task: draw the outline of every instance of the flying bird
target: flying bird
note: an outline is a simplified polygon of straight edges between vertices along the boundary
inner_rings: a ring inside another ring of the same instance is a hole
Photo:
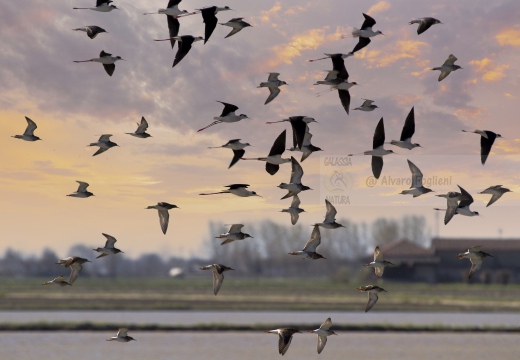
[[[369,299],[365,309],[365,312],[367,312],[374,306],[378,299],[378,297],[377,293],[380,292],[388,292],[382,288],[378,286],[372,285],[368,285],[366,286],[358,287],[357,290],[359,290],[363,292],[368,292],[368,295]]]
[[[217,124],[222,123],[232,123],[237,122],[244,119],[249,119],[247,115],[244,114],[236,115],[235,112],[239,108],[232,104],[227,103],[220,101],[216,101],[224,105],[224,108],[220,116],[214,118],[215,121],[205,127],[198,130],[198,132]]]
[[[507,188],[502,187],[502,185],[493,185],[495,186],[491,186],[484,190],[478,193],[481,194],[488,194],[493,195],[486,206],[487,207],[488,207],[497,201],[503,194],[507,192],[511,192],[511,190]]]
[[[101,12],[109,12],[113,10],[118,9],[115,5],[110,5],[110,3],[114,1],[110,0],[98,0],[96,1],[96,5],[95,7],[83,8],[75,7],[72,9],[87,9],[96,11]]]
[[[334,331],[330,330],[331,325],[332,327],[332,322],[330,317],[325,320],[325,321],[318,329],[314,330],[309,330],[309,332],[317,334],[318,341],[317,346],[317,350],[318,354],[321,354],[327,342],[327,337],[331,335],[337,335]]]
[[[480,250],[481,246],[475,246],[470,248],[465,252],[461,253],[457,256],[459,259],[468,258],[472,265],[468,274],[468,279],[471,279],[474,273],[481,268],[484,257],[493,257],[493,256]]]
[[[198,9],[203,17],[203,21],[205,25],[205,30],[204,45],[208,41],[217,24],[218,20],[216,14],[220,11],[233,10],[226,6],[222,7],[214,6],[207,7],[200,9]]]
[[[314,118],[306,116],[291,116],[291,117],[279,121],[267,122],[265,124],[271,124],[285,122],[290,122],[292,130],[293,140],[293,147],[295,148],[302,149],[303,143],[307,129],[308,125],[313,122],[318,122]]]
[[[460,193],[456,192],[450,192],[447,194],[436,196],[445,197],[447,200],[447,207],[444,222],[445,226],[455,214],[458,214],[471,217],[480,215],[479,213],[470,209],[470,206],[474,201],[473,197],[464,189],[459,185]],[[434,208],[437,210],[444,211],[445,209]]]
[[[278,329],[266,331],[266,333],[274,333],[279,335],[278,349],[280,354],[283,356],[287,351],[289,347],[292,340],[293,334],[298,333],[302,333],[298,330],[293,328],[280,328]]]
[[[313,135],[310,133],[309,128],[310,127],[306,126],[302,144],[301,148],[297,148],[297,141],[294,137],[293,140],[293,147],[288,150],[291,151],[300,151],[302,152],[302,156],[300,161],[302,162],[306,159],[314,152],[318,151],[322,151],[322,149],[313,145],[311,141]]]
[[[352,37],[358,37],[359,41],[352,51],[354,53],[364,48],[371,42],[370,38],[379,35],[379,34],[384,35],[381,31],[375,31],[371,28],[376,24],[376,21],[370,16],[364,13],[363,15],[365,19],[360,29],[354,28],[352,32]]]
[[[372,155],[372,159],[371,163],[373,175],[378,180],[382,172],[383,164],[383,156],[388,154],[395,153],[391,150],[384,149],[385,137],[385,132],[384,127],[383,118],[381,118],[377,125],[374,133],[373,142],[373,149],[364,152],[363,155]],[[349,154],[349,156],[353,156],[355,154]]]
[[[472,131],[466,130],[461,130],[464,132],[480,134],[481,138],[480,144],[481,146],[480,151],[481,157],[481,161],[482,165],[484,165],[489,155],[492,146],[496,139],[497,138],[503,138],[500,134],[487,130],[477,130]]]
[[[175,67],[188,53],[191,49],[194,42],[203,40],[203,37],[195,37],[191,35],[184,35],[182,36],[178,36],[172,37],[165,39],[154,39],[154,41],[170,41],[175,40],[179,42],[178,48],[172,67]]]
[[[111,134],[104,134],[102,135],[101,135],[98,141],[99,142],[92,143],[88,146],[97,146],[100,148],[91,156],[95,156],[100,154],[108,150],[113,147],[118,146],[115,142],[110,141]]]
[[[405,195],[412,194],[414,198],[432,191],[434,191],[423,186],[423,175],[419,168],[413,163],[409,160],[407,160],[412,176],[410,189],[401,191],[400,195],[401,194]]]
[[[417,29],[417,34],[419,35],[426,31],[427,30],[433,25],[438,24],[442,24],[442,22],[437,19],[430,17],[425,17],[421,18],[415,19],[409,22],[410,25],[415,24],[419,24],[418,28]]]
[[[384,270],[385,267],[391,266],[395,266],[394,264],[388,261],[384,260],[383,252],[380,250],[379,246],[376,246],[374,252],[373,257],[374,255],[374,259],[373,261],[369,263],[364,265],[366,267],[373,267],[375,271],[376,276],[380,278],[382,277]]]
[[[237,240],[243,240],[247,238],[253,238],[252,236],[248,234],[241,231],[244,225],[242,224],[232,224],[229,229],[228,232],[217,236],[214,238],[224,239],[224,241],[220,244],[222,245],[230,243]]]
[[[75,63],[90,62],[97,62],[102,64],[106,72],[109,76],[112,76],[115,70],[115,62],[119,60],[125,60],[118,56],[111,56],[113,55],[102,50],[98,58],[93,58],[89,60],[75,61],[74,60]]]
[[[341,227],[346,227],[336,222],[336,217],[337,211],[335,207],[331,204],[329,200],[325,199],[326,209],[326,213],[324,221],[321,223],[317,223],[312,226],[322,226],[323,228],[330,229],[335,229]]]
[[[196,12],[189,13],[185,10],[181,10],[177,7],[182,0],[170,0],[167,5],[167,9],[160,9],[156,12],[149,13],[145,13],[144,15],[157,14],[163,14],[167,15],[167,23],[169,31],[170,41],[173,50],[176,40],[175,38],[178,36],[180,25],[178,18],[182,16],[192,15]]]
[[[97,257],[98,258],[99,258],[110,255],[114,255],[118,253],[124,253],[119,249],[115,248],[114,246],[117,240],[113,236],[103,233],[101,234],[107,239],[104,247],[103,248],[99,247],[97,249],[93,249],[93,250],[102,254]]]
[[[288,190],[288,192],[285,196],[281,198],[282,200],[296,195],[303,191],[308,190],[312,190],[310,187],[306,186],[301,183],[301,179],[304,173],[303,169],[299,163],[298,163],[294,157],[291,157],[292,169],[290,180],[290,183],[281,183],[278,187],[282,189]]]
[[[363,104],[359,107],[354,108],[353,110],[358,110],[368,112],[375,110],[375,109],[379,107],[377,105],[373,105],[374,101],[375,100],[363,99],[364,100]]]
[[[211,264],[213,265],[208,265],[201,268],[199,269],[204,270],[212,270],[213,276],[213,291],[215,296],[217,295],[220,289],[224,279],[224,272],[230,270],[235,270],[231,268],[224,265],[218,264]]]
[[[131,135],[138,138],[147,138],[152,136],[146,132],[149,126],[147,121],[143,116],[140,123],[137,123],[138,127],[135,132],[131,133],[125,133]]]
[[[230,140],[225,144],[221,146],[217,147],[207,147],[211,149],[216,148],[228,148],[232,150],[234,155],[229,166],[228,165],[228,169],[232,167],[235,164],[245,155],[245,151],[244,148],[248,146],[252,146],[248,143],[241,143],[240,140],[242,139],[234,139]]]
[[[224,186],[228,188],[228,189],[213,193],[202,193],[198,195],[208,195],[221,194],[230,193],[237,196],[242,197],[261,196],[256,193],[256,192],[248,190],[246,189],[251,185],[245,184],[231,184],[231,185]]]
[[[320,231],[318,225],[314,225],[314,228],[309,239],[302,250],[288,253],[288,254],[292,255],[296,255],[301,257],[304,259],[310,259],[314,260],[324,258],[322,259],[327,259],[320,254],[316,252],[317,247],[321,244],[321,236]]]
[[[56,264],[63,265],[65,268],[70,267],[71,272],[70,275],[68,283],[72,286],[73,282],[78,278],[79,273],[82,269],[82,265],[87,262],[91,262],[87,259],[75,256],[71,256],[73,257],[68,257],[64,259],[59,260]]]
[[[116,336],[111,337],[108,339],[106,339],[106,341],[110,341],[125,342],[125,343],[133,340],[137,340],[132,337],[128,336],[128,331],[130,331],[126,328],[120,328],[117,333]]]
[[[299,198],[298,195],[294,195],[293,198],[292,202],[289,208],[281,210],[281,212],[285,212],[289,213],[291,217],[291,221],[292,225],[296,224],[299,218],[299,214],[302,212],[305,212],[305,210],[298,207],[301,203]]]
[[[11,137],[15,138],[20,139],[27,141],[33,141],[42,140],[39,137],[34,135],[34,132],[37,127],[36,123],[34,121],[27,117],[25,117],[25,118],[27,122],[27,126],[23,134],[21,135],[15,135]]]
[[[421,147],[421,145],[417,143],[411,143],[411,139],[415,132],[415,124],[414,107],[412,107],[409,113],[406,118],[399,141],[391,140],[390,144],[406,149],[410,150],[416,147]]]
[[[70,194],[66,196],[81,198],[87,198],[95,195],[91,192],[87,191],[87,189],[89,185],[88,183],[81,181],[76,181],[79,185],[77,191],[71,194]]]
[[[108,32],[104,29],[98,26],[94,25],[89,25],[91,26],[87,26],[73,29],[75,31],[81,31],[85,32],[90,39],[94,39],[98,34],[102,33],[106,33]]]
[[[453,64],[457,61],[457,59],[453,54],[450,54],[448,58],[444,63],[442,66],[433,68],[430,70],[440,70],[441,72],[438,79],[439,82],[446,78],[452,71],[455,71],[459,69],[463,69],[458,65]]]
[[[348,115],[349,111],[351,98],[349,90],[352,86],[357,85],[357,82],[348,82],[349,74],[346,69],[344,62],[344,54],[339,53],[337,54],[329,54],[333,64],[333,69],[331,73],[330,71],[324,81],[318,81],[315,85],[321,84],[330,86],[329,91],[337,90],[341,103]],[[320,96],[321,92],[317,95]]]
[[[242,160],[251,160],[266,161],[265,169],[271,176],[277,173],[279,169],[279,165],[286,163],[291,162],[291,159],[287,158],[282,158],[282,154],[283,154],[286,148],[286,130],[284,130],[277,138],[274,142],[269,153],[267,157],[253,158],[242,158]]]
[[[146,209],[154,209],[158,210],[160,224],[163,234],[166,234],[167,228],[168,230],[169,218],[169,214],[168,210],[176,208],[178,208],[178,206],[170,204],[166,202],[158,202],[157,205],[148,206]]]
[[[57,285],[61,287],[67,286],[71,286],[72,285],[68,282],[64,280],[66,279],[62,276],[58,276],[52,280],[42,283],[42,285]]]
[[[246,27],[251,27],[252,25],[244,21],[243,22],[243,18],[232,18],[232,19],[225,23],[219,23],[222,25],[231,27],[232,28],[231,32],[224,38],[227,38],[237,33]]]
[[[273,99],[277,97],[280,92],[280,88],[279,87],[283,85],[287,85],[287,83],[278,79],[279,73],[271,72],[269,74],[267,82],[261,82],[258,88],[265,87],[269,88],[270,94],[263,105],[266,105],[272,101]]]

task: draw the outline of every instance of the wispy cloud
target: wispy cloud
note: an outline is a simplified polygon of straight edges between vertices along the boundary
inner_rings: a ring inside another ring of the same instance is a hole
[[[378,13],[383,12],[391,8],[391,4],[389,2],[385,1],[381,1],[371,6],[367,12],[367,14],[373,15],[374,14]]]
[[[498,42],[501,46],[516,46],[514,47],[520,46],[520,29],[505,29],[496,35],[495,37]]]
[[[482,80],[487,82],[498,81],[506,76],[505,72],[510,66],[506,64],[496,65],[493,60],[486,57],[480,60],[473,60],[469,63],[474,66],[476,72],[480,75]]]

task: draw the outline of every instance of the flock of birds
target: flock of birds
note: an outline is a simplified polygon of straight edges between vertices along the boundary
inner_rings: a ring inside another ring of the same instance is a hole
[[[232,149],[233,157],[228,168],[232,167],[240,160],[255,160],[265,162],[265,171],[271,175],[276,174],[284,163],[291,163],[291,175],[288,183],[281,183],[278,187],[288,192],[281,199],[292,199],[290,206],[280,211],[290,213],[291,223],[295,225],[304,209],[300,208],[299,192],[312,189],[302,184],[303,168],[293,156],[286,158],[281,157],[286,150],[302,152],[301,163],[313,153],[322,149],[311,144],[310,124],[317,121],[309,116],[292,116],[286,119],[269,123],[289,122],[292,130],[292,147],[288,150],[286,144],[287,130],[282,131],[275,140],[267,157],[244,158],[245,149],[250,143],[243,143],[238,139],[232,139],[218,148]],[[188,54],[193,43],[199,41],[208,41],[218,22],[217,13],[231,9],[227,7],[210,6],[191,12],[179,9],[180,0],[170,0],[166,8],[150,14],[166,14],[170,38],[156,41],[170,41],[172,50],[177,42],[178,49],[172,66],[176,66]],[[357,83],[348,81],[349,75],[345,66],[345,60],[371,43],[371,38],[384,33],[371,29],[377,22],[370,16],[363,13],[364,21],[360,29],[354,28],[351,35],[359,40],[350,53],[325,54],[324,58],[314,60],[331,59],[333,68],[322,81],[315,84],[330,86],[330,91],[337,90],[342,106],[348,115],[350,107],[350,88]],[[324,221],[314,224],[310,237],[303,249],[288,253],[306,259],[326,259],[316,251],[321,242],[320,227],[327,229],[337,229],[345,226],[336,222],[337,211],[330,201],[325,200],[326,212]],[[445,211],[445,225],[457,214],[465,216],[475,216],[479,213],[469,210],[474,198],[459,185],[459,190],[436,196],[447,198],[447,209],[435,209]],[[385,148],[385,131],[382,117],[375,129],[372,148],[358,155],[371,155],[372,175],[379,179],[383,168],[383,157],[394,152]],[[71,270],[68,281],[61,275],[43,285],[71,286],[76,280],[84,264],[91,261],[80,257],[72,256],[56,262]],[[411,141],[415,131],[415,116],[413,106],[405,121],[399,140],[392,140],[389,144],[409,150],[422,146]],[[179,36],[181,18],[201,13],[205,26],[204,37],[188,35]],[[434,191],[423,186],[423,174],[415,164],[407,160],[412,176],[411,188],[400,193],[416,197]],[[249,117],[244,114],[236,114],[238,106],[220,101],[224,108],[221,114],[199,132],[221,123],[234,123]],[[262,82],[258,87],[269,89],[269,95],[265,101],[266,106],[280,94],[280,87],[288,83],[279,79],[279,73],[271,71],[266,82]],[[478,133],[481,138],[481,163],[485,164],[495,139],[502,136],[489,130],[462,131]],[[483,259],[492,255],[482,252],[477,245],[458,255],[459,259],[467,258],[472,262],[469,278],[481,267]],[[217,192],[203,193],[199,195],[230,194],[241,197],[261,196],[249,189],[249,184],[231,184]],[[295,333],[301,333],[297,328],[280,328],[268,331],[279,335],[278,351],[282,356],[286,353]],[[225,244],[254,237],[242,231],[243,224],[231,224],[228,232],[215,236]],[[213,272],[213,294],[217,295],[222,285],[225,273],[233,268],[220,264],[211,264],[200,269]],[[109,76],[113,76],[116,61],[125,60],[102,50],[99,57],[75,62],[100,62]],[[158,211],[161,230],[166,235],[169,221],[169,211],[178,207],[165,201],[146,207]],[[317,352],[322,353],[329,335],[337,335],[331,330],[332,322],[329,317],[319,328],[310,332],[317,334],[318,339]],[[393,264],[386,260],[377,246],[374,251],[374,260],[364,266],[374,268],[376,277],[383,277],[384,268]],[[115,246],[116,238],[104,233],[106,244],[93,250],[101,254],[97,258],[123,253]],[[367,285],[356,288],[368,294],[367,312],[377,303],[379,293],[387,290],[375,285]],[[442,81],[452,72],[462,67],[454,64],[457,59],[452,53],[442,66],[431,69],[441,71],[438,81]],[[112,134],[102,134],[98,141],[88,145],[100,148],[92,156],[100,155],[118,144],[110,140]],[[33,142],[41,139],[34,134],[37,124],[26,116],[27,128],[23,134],[13,136],[18,139]],[[241,18],[234,18],[220,25],[233,28],[226,38],[234,35],[250,25]],[[419,24],[416,34],[421,34],[440,21],[431,17],[412,20],[409,24]],[[489,206],[510,190],[497,184],[486,189],[480,193],[492,195]],[[109,0],[97,0],[95,7],[74,8],[105,12],[119,9]],[[77,191],[67,196],[78,198],[87,198],[95,195],[88,190],[89,184],[83,181],[77,181],[79,185]],[[147,133],[148,122],[143,116],[135,131],[127,134],[144,139],[152,136]],[[95,25],[72,29],[85,32],[92,40],[107,30]],[[122,327],[116,335],[106,341],[128,342],[134,339],[128,335],[128,329]],[[365,99],[363,104],[353,110],[372,111],[379,107],[372,100]]]

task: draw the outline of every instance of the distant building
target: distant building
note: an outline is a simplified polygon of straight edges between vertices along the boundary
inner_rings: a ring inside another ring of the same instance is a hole
[[[482,246],[481,250],[494,256],[486,258],[481,269],[474,276],[471,282],[497,283],[520,283],[520,239],[471,239],[449,238],[434,238],[430,248],[426,249],[408,240],[399,240],[380,247],[384,254],[385,259],[394,263],[395,267],[385,268],[384,278],[390,280],[434,283],[439,282],[454,282],[467,281],[467,276],[472,263],[467,259],[458,259],[457,255],[476,245]]]

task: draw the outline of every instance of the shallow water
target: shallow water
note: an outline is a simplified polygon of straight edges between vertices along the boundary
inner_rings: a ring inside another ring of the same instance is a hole
[[[120,323],[178,325],[190,326],[203,323],[250,324],[260,323],[303,324],[321,324],[326,317],[331,317],[334,322],[344,324],[379,324],[383,323],[394,324],[433,325],[437,324],[453,326],[520,326],[520,313],[442,313],[404,312],[382,312],[372,311],[366,314],[362,311],[356,312],[334,312],[322,311],[318,312],[288,311],[281,312],[271,311],[142,311],[0,311],[0,323],[57,322],[97,322]]]
[[[115,329],[113,333],[103,332],[2,332],[0,338],[0,358],[4,360],[51,360],[72,358],[76,360],[113,359],[191,359],[262,360],[279,358],[277,347],[277,335],[260,332],[132,332],[128,333],[138,341],[126,343],[106,342],[105,339],[115,334]],[[518,353],[512,350],[518,348],[518,334],[492,333],[390,333],[338,332],[338,336],[329,337],[329,340],[321,356],[316,353],[316,335],[307,333],[296,334],[284,359],[322,359],[324,358],[347,359],[426,360],[450,360],[464,358],[475,360],[483,359],[518,360]]]

